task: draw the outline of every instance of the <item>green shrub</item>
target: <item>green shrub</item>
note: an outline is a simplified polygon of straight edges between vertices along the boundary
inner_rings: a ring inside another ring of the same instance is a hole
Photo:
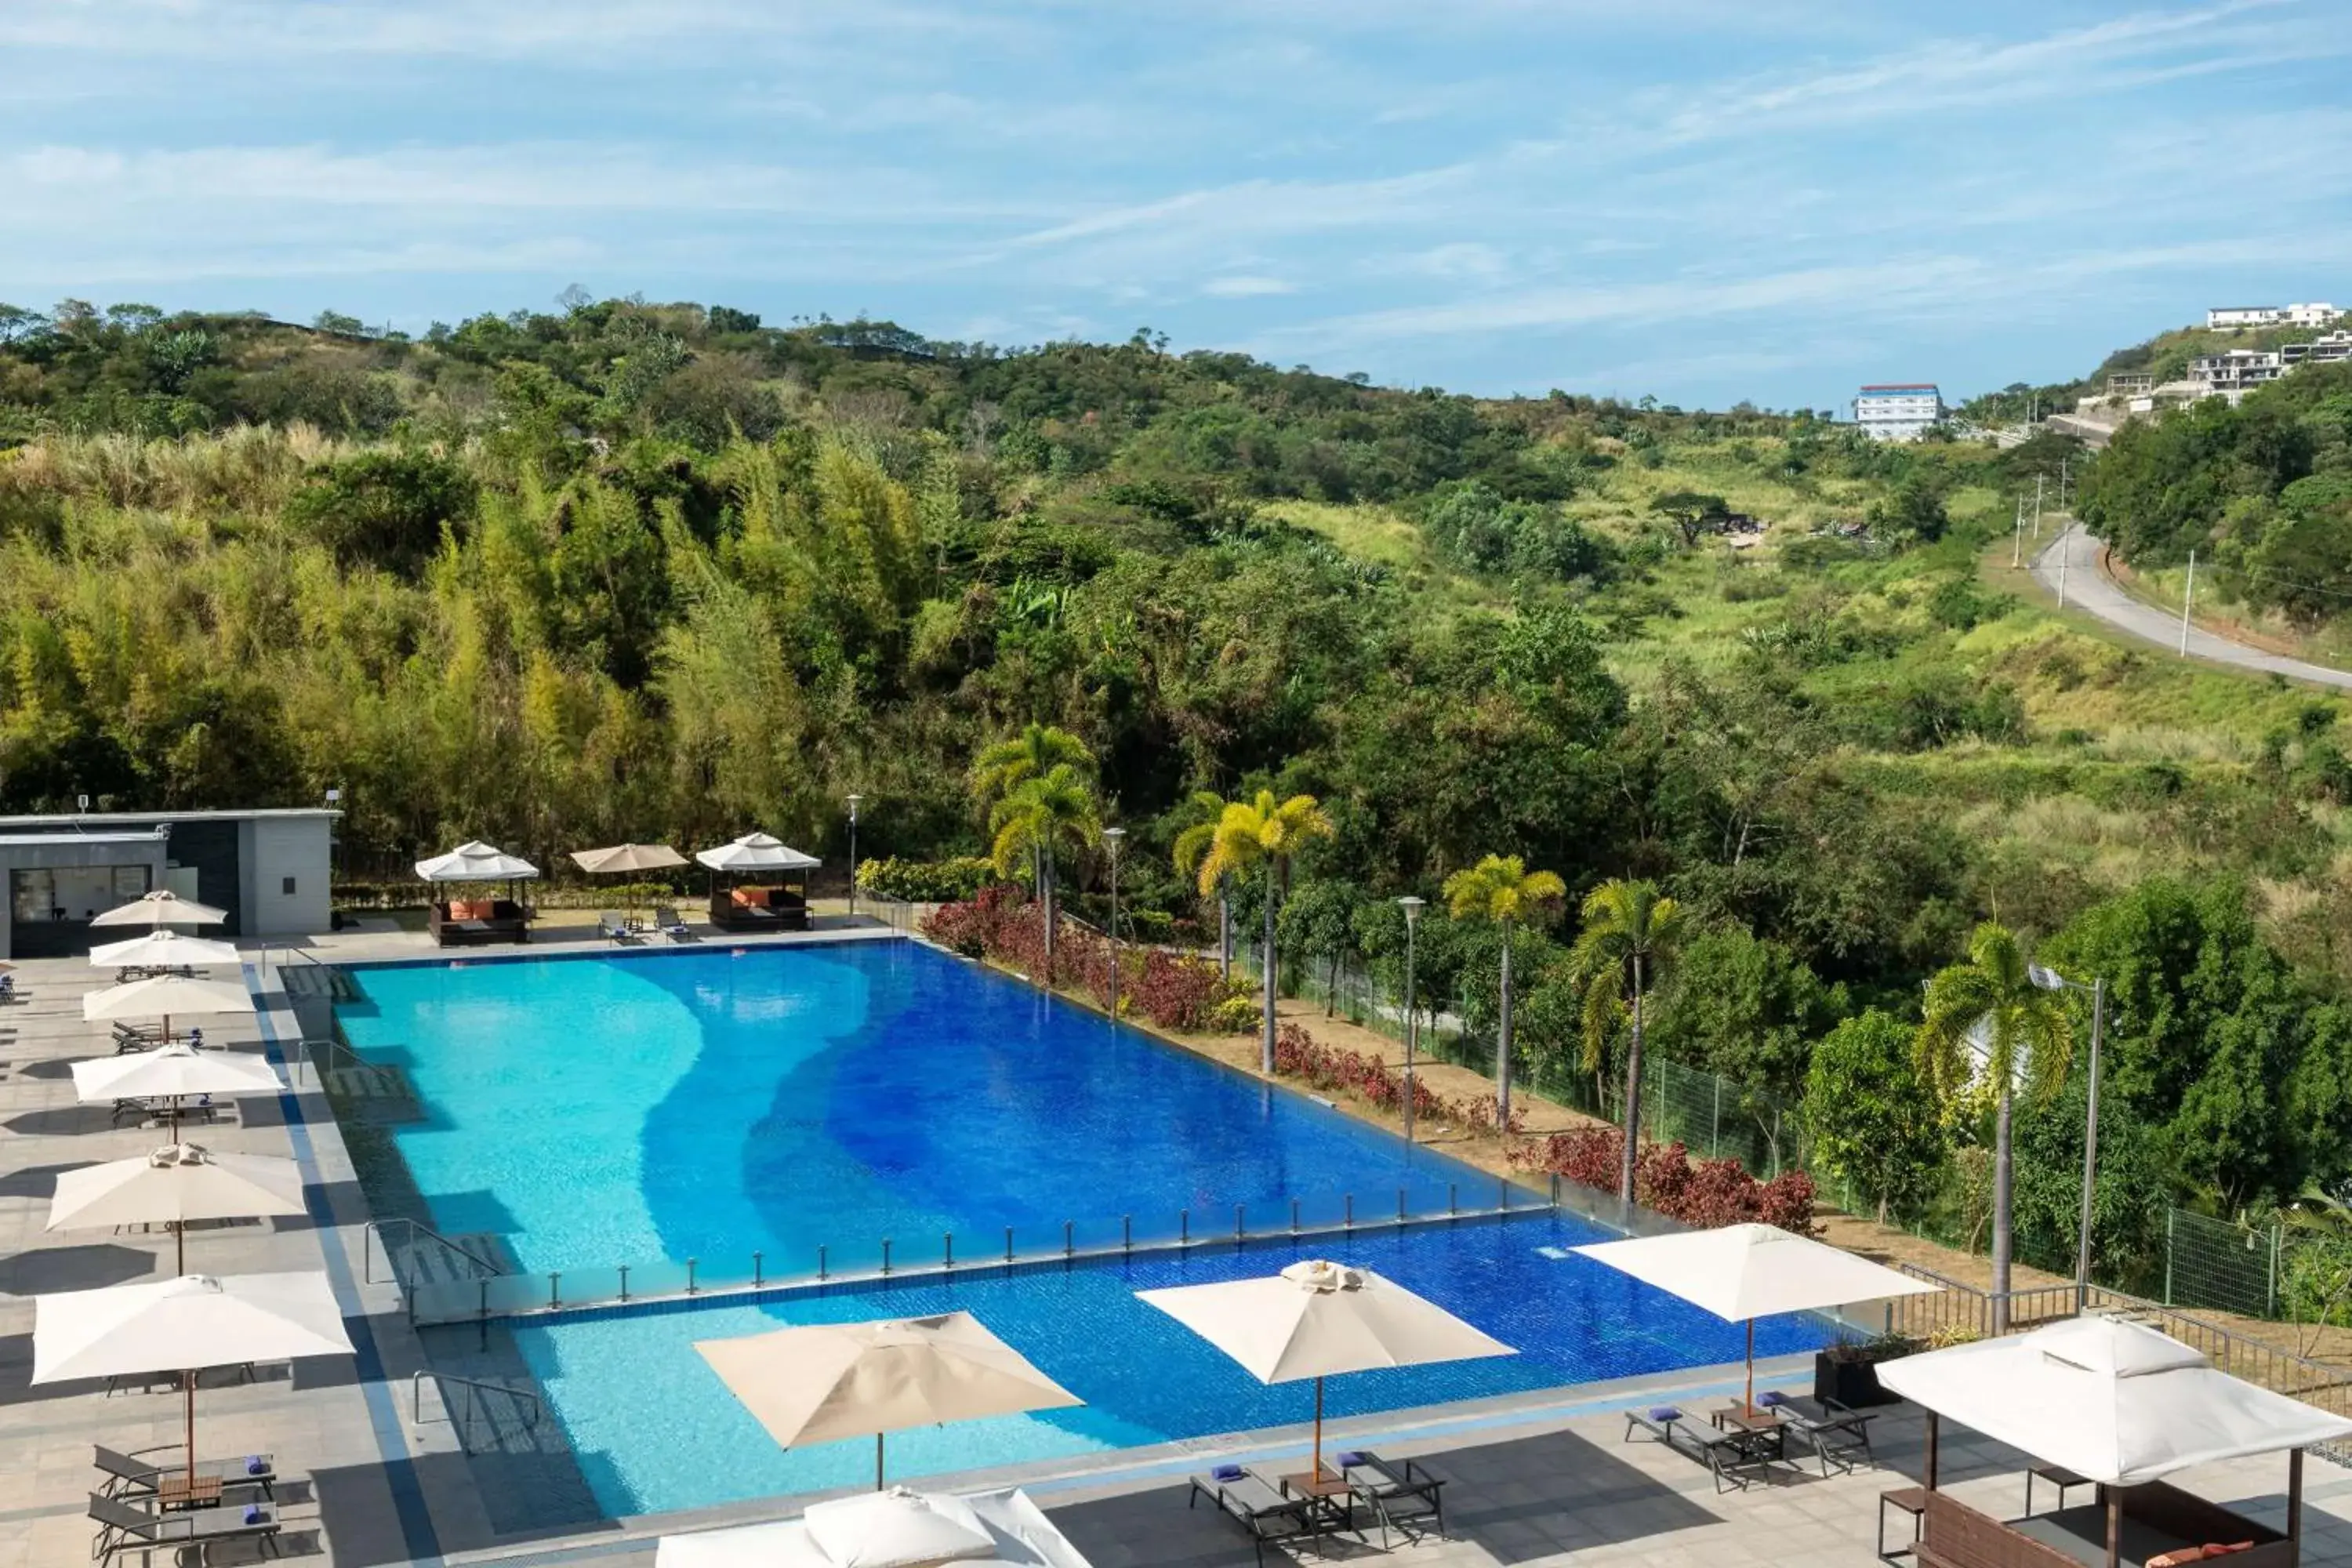
[[[893,857],[862,861],[857,869],[857,886],[861,890],[881,898],[920,903],[942,903],[967,900],[995,878],[992,862],[979,858],[962,857],[936,861],[909,860]]]

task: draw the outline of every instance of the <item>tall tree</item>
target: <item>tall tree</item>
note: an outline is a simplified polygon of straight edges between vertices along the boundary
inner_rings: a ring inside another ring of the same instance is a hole
[[[1582,930],[1571,952],[1569,967],[1583,990],[1583,1032],[1587,1071],[1599,1071],[1606,1046],[1630,1002],[1632,1028],[1625,1069],[1625,1101],[1620,1182],[1620,1199],[1632,1202],[1638,1146],[1646,991],[1677,952],[1687,922],[1683,907],[1648,880],[1611,879],[1589,893],[1580,910]]]
[[[1202,861],[1210,852],[1226,802],[1213,791],[1195,791],[1181,809],[1183,814],[1197,818],[1176,836],[1171,857],[1176,872],[1189,879],[1196,878]],[[1221,977],[1230,977],[1233,946],[1230,877],[1221,877],[1214,892],[1219,921],[1219,962]]]
[[[1996,1101],[1992,1254],[1994,1331],[2004,1331],[2008,1323],[2013,1237],[2012,1104],[2019,1083],[2039,1100],[2063,1087],[2072,1058],[2072,1025],[2064,994],[2035,985],[2022,945],[2012,932],[1995,921],[1979,924],[1970,939],[1968,962],[1943,969],[1929,981],[1915,1050],[1919,1070],[1948,1100],[1966,1092],[1980,1071],[1992,1081]]]
[[[984,747],[976,756],[970,777],[973,795],[992,814],[1009,795],[1026,781],[1065,765],[1084,775],[1091,773],[1096,759],[1080,739],[1063,730],[1032,721],[1019,733]],[[1046,900],[1045,870],[1043,856],[1033,847],[1031,864],[1033,893],[1042,901]],[[1012,867],[1000,866],[1000,875],[1012,876]]]
[[[1330,837],[1335,829],[1314,796],[1302,794],[1279,801],[1271,790],[1260,790],[1253,802],[1227,802],[1220,816],[1208,851],[1198,867],[1197,884],[1203,898],[1211,895],[1223,879],[1262,870],[1265,880],[1264,920],[1262,1070],[1270,1076],[1274,1072],[1278,964],[1276,921],[1280,895],[1295,856],[1311,838]]]
[[[1007,876],[1025,855],[1040,867],[1045,937],[1045,984],[1052,984],[1057,919],[1055,870],[1059,849],[1083,850],[1100,841],[1101,826],[1096,797],[1086,777],[1072,763],[1063,763],[1022,780],[999,800],[992,813],[992,855],[998,874]]]
[[[1528,872],[1521,857],[1487,855],[1474,867],[1459,870],[1447,879],[1443,889],[1452,916],[1458,920],[1485,920],[1494,923],[1500,931],[1500,996],[1496,1068],[1496,1087],[1498,1126],[1509,1126],[1513,1006],[1512,954],[1514,927],[1542,916],[1566,897],[1566,886],[1559,875],[1547,870]]]

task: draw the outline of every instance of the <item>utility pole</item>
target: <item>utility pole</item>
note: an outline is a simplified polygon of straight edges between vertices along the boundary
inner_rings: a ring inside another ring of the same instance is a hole
[[[2062,458],[2062,482],[2060,506],[2062,511],[2068,510],[2069,484],[2070,480],[2070,458]]]
[[[2014,500],[2012,569],[2021,567],[2021,549],[2023,535],[2023,500],[2021,492]]]
[[[2074,535],[2071,528],[2059,535],[2056,547],[2060,557],[2060,568],[2058,583],[2058,608],[2063,611],[2066,605],[2067,572]]]
[[[2036,489],[2034,500],[2034,536],[2038,542],[2042,508],[2043,488],[2046,476],[2037,473],[2036,478]]]
[[[2196,556],[2192,548],[2189,559],[2188,574],[2181,621],[2179,646],[2179,655],[2186,658],[2191,623],[2190,610],[2193,599]]]

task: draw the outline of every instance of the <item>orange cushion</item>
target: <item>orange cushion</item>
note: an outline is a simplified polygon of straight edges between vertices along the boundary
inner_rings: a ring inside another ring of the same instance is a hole
[[[740,907],[754,908],[766,907],[770,901],[770,891],[764,888],[750,888],[739,887],[732,890],[732,901]]]
[[[2188,1565],[2202,1562],[2208,1553],[2204,1548],[2191,1546],[2178,1549],[2148,1558],[2144,1568],[2188,1568]]]
[[[2207,1543],[2202,1550],[2203,1558],[2210,1559],[2250,1551],[2255,1542],[2249,1540],[2232,1543]]]

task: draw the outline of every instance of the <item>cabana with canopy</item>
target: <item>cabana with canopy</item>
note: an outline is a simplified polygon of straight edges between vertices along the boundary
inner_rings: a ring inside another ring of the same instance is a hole
[[[519,883],[540,876],[537,866],[481,841],[468,841],[445,855],[415,863],[416,874],[426,882],[456,884],[509,883],[508,898],[437,900],[429,907],[428,929],[437,945],[445,946],[528,941],[530,912],[521,902]]]
[[[784,844],[764,832],[753,831],[729,843],[698,852],[694,858],[712,872],[709,908],[711,924],[724,931],[807,930],[810,925],[806,894],[806,873],[822,862]],[[725,888],[719,884],[720,874],[739,879]]]
[[[1930,1564],[1998,1563],[2006,1568],[2119,1568],[2224,1558],[2232,1568],[2295,1568],[2300,1552],[2304,1447],[2352,1436],[2352,1421],[2225,1373],[2199,1352],[2141,1323],[2084,1316],[2028,1332],[1902,1358],[1881,1365],[1880,1383],[1928,1412],[1918,1560]],[[2097,1486],[2096,1503],[2004,1521],[1958,1501],[1938,1489],[1937,1451],[1941,1419],[1949,1419]],[[2284,1451],[2289,1453],[2284,1532],[2177,1488],[2163,1479],[2190,1467]]]

